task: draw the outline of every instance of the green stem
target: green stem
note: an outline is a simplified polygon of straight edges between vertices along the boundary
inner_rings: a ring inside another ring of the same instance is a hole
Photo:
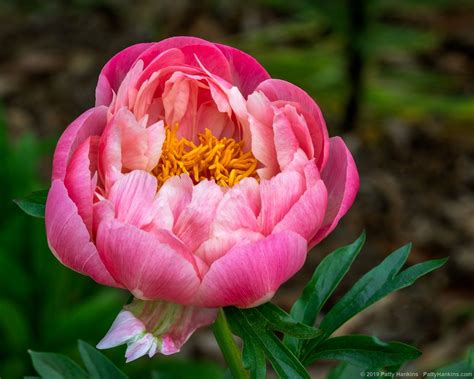
[[[243,367],[240,350],[235,341],[232,334],[226,319],[223,309],[219,309],[217,318],[215,322],[212,326],[213,333],[221,350],[225,360],[227,363],[234,379],[248,379],[248,371]]]

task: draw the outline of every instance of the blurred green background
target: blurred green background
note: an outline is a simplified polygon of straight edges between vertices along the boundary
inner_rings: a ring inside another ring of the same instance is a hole
[[[95,83],[102,65],[119,50],[133,43],[159,40],[172,35],[193,35],[238,47],[256,57],[274,77],[288,80],[307,90],[321,106],[331,135],[342,134],[354,154],[361,174],[361,191],[353,208],[334,233],[311,254],[303,270],[281,289],[275,301],[287,309],[298,295],[317,263],[333,248],[352,241],[364,227],[368,235],[367,245],[340,291],[392,249],[411,240],[415,244],[410,263],[449,255],[447,267],[376,305],[344,326],[344,333],[360,332],[419,345],[425,354],[409,368],[423,372],[460,357],[474,337],[472,282],[474,275],[474,2],[465,0],[335,0],[327,1],[293,0],[220,1],[214,0],[79,0],[65,1],[1,0],[0,5],[0,176],[1,180],[0,261],[0,376],[4,379],[34,374],[26,349],[57,352],[77,357],[76,341],[79,337],[94,345],[102,338],[127,297],[125,293],[103,287],[61,266],[47,249],[43,220],[32,219],[22,213],[11,200],[48,186],[53,148],[61,132],[79,114],[93,105]],[[125,367],[132,378],[148,378],[152,369],[158,369],[160,378],[222,377],[224,366],[209,330],[197,333],[176,358],[142,359]],[[105,352],[123,368],[123,348]],[[331,366],[330,362],[311,369],[313,378],[322,377]]]

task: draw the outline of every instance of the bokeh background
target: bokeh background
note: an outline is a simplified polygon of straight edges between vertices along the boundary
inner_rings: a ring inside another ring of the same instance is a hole
[[[331,135],[342,134],[353,152],[360,171],[362,188],[353,208],[333,234],[312,252],[303,270],[282,288],[275,301],[288,309],[323,256],[336,247],[353,241],[364,228],[369,236],[365,247],[331,303],[359,277],[395,248],[411,240],[415,244],[408,263],[449,256],[449,264],[410,287],[379,302],[344,326],[340,333],[365,333],[416,344],[425,354],[407,368],[420,371],[431,369],[461,357],[474,338],[473,298],[474,258],[474,2],[462,0],[334,0],[330,1],[280,0],[233,1],[229,0],[42,0],[0,1],[0,9],[0,311],[0,376],[5,379],[34,374],[26,349],[57,352],[77,357],[76,341],[80,338],[94,344],[103,336],[127,297],[123,292],[103,287],[61,266],[47,249],[43,220],[28,218],[10,200],[48,186],[52,153],[60,133],[79,114],[93,105],[95,84],[101,67],[112,55],[130,44],[178,35],[192,35],[239,47],[256,57],[274,77],[288,80],[307,90],[321,106]],[[134,378],[149,378],[152,369],[157,369],[162,378],[204,377],[208,379],[222,375],[223,365],[209,329],[196,334],[178,357],[138,360],[124,369]],[[323,377],[332,364],[326,361],[310,369],[314,378]],[[105,353],[123,368],[122,348]]]

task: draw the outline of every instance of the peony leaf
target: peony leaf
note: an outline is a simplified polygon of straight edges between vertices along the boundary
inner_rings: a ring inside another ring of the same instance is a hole
[[[51,379],[85,379],[90,378],[82,368],[69,358],[60,354],[36,352],[30,350],[29,353],[31,356],[34,368],[41,377]]]
[[[330,338],[322,343],[309,353],[307,354],[303,363],[306,365],[312,364],[314,361],[322,359],[333,359],[342,361],[364,368],[370,367],[383,368],[389,366],[399,365],[407,361],[415,359],[422,353],[412,346],[397,342],[384,342],[375,337],[359,335],[352,335]]]
[[[314,325],[318,314],[323,306],[339,284],[348,271],[354,260],[360,251],[365,241],[365,232],[363,232],[356,241],[349,245],[339,248],[324,258],[316,269],[311,279],[305,287],[302,294],[292,307],[291,312],[291,316],[297,321],[310,325]],[[284,339],[285,344],[294,352],[298,355],[302,347],[302,343],[293,337],[286,335]]]
[[[320,330],[308,325],[298,322],[291,316],[280,308],[271,303],[266,303],[258,307],[250,309],[246,312],[258,312],[268,322],[268,326],[271,330],[275,330],[300,339],[307,339],[314,338],[322,333]]]
[[[44,218],[45,212],[45,207],[48,191],[49,190],[42,190],[40,191],[36,191],[25,197],[13,200],[25,213],[31,216],[40,218]]]
[[[301,363],[273,332],[270,330],[268,321],[261,313],[257,312],[253,309],[248,309],[244,310],[233,307],[225,308],[226,315],[234,333],[240,336],[245,344],[251,344],[246,353],[246,364],[252,364],[250,368],[254,378],[260,378],[263,371],[261,356],[263,352],[270,362],[278,376],[282,378],[309,378],[309,375]],[[259,357],[249,362],[249,355],[253,353],[252,350],[258,351]]]
[[[420,277],[442,266],[446,261],[446,259],[433,260],[418,264],[411,267],[400,273],[399,272],[406,260],[410,251],[411,245],[409,244],[390,254],[383,262],[367,273],[356,283],[326,315],[320,325],[320,328],[324,334],[306,343],[303,350],[305,355],[312,351],[323,341],[345,322],[361,311],[390,293],[411,285]]]
[[[85,342],[80,340],[78,342],[79,350],[80,354],[85,365],[90,375],[91,379],[118,379],[122,378],[125,379],[128,377],[116,367],[107,357]]]

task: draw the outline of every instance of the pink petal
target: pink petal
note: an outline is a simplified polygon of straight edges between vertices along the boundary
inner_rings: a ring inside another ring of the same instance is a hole
[[[65,265],[78,272],[89,276],[97,282],[101,284],[117,287],[120,287],[111,276],[100,259],[99,256],[84,222],[78,213],[77,207],[69,197],[63,182],[59,180],[54,180],[48,194],[45,214],[46,232],[49,246],[55,256]]]
[[[93,206],[93,199],[95,191],[95,184],[92,179],[95,170],[94,166],[97,158],[98,140],[99,137],[95,136],[89,138],[82,143],[73,155],[69,164],[66,175],[64,180],[64,184],[72,201],[76,204],[79,214],[82,218],[90,234],[92,230]]]
[[[194,186],[191,201],[181,213],[175,223],[173,230],[177,237],[192,251],[198,248],[200,244],[209,238],[210,225],[214,218],[216,213],[216,209],[223,196],[221,188],[213,181],[209,181],[205,180],[200,182]]]
[[[330,152],[328,161],[326,167],[321,173],[321,177],[324,182],[328,192],[328,207],[320,230],[312,240],[309,246],[314,246],[327,236],[336,226],[341,218],[342,218],[352,205],[359,189],[359,177],[355,163],[350,152],[343,141],[340,137],[334,137],[330,139]]]
[[[270,75],[266,71],[255,58],[235,48],[219,44],[215,44],[224,54],[229,62],[232,75],[232,84],[238,87],[241,93],[246,97],[254,91],[258,84],[265,80],[270,79]]]
[[[287,213],[304,192],[306,187],[304,179],[301,174],[295,171],[287,171],[281,173],[269,180],[262,180],[260,184],[261,206],[261,211],[258,220],[261,227],[261,232],[265,235],[270,234],[277,223],[280,222]]]
[[[102,70],[100,74],[96,90],[96,106],[103,105],[109,106],[112,100],[113,92],[117,92],[122,81],[136,60],[139,55],[153,45],[153,43],[141,43],[129,47],[121,51],[109,60]]]
[[[327,191],[323,181],[319,179],[315,186],[313,186],[307,189],[304,193],[292,207],[284,217],[275,227],[273,231],[274,233],[282,231],[289,230],[299,234],[308,241],[311,240],[319,229],[323,221],[327,206]]]
[[[66,168],[73,153],[78,146],[91,136],[97,135],[101,134],[106,124],[107,111],[106,107],[101,106],[86,111],[67,127],[61,136],[56,147],[53,160],[53,169],[52,180],[59,179],[63,180],[66,174]]]
[[[157,181],[155,177],[144,171],[135,170],[130,173],[126,174],[113,185],[110,191],[108,199],[113,205],[115,212],[115,217],[121,221],[135,226],[139,228],[151,222],[154,215],[154,210],[152,206],[157,187]]]
[[[257,171],[261,179],[268,179],[279,173],[279,167],[275,148],[273,126],[274,108],[267,98],[261,92],[254,92],[248,97],[247,106],[249,117],[249,126],[251,134],[251,148],[253,155],[265,166]]]
[[[266,95],[269,100],[273,102],[281,100],[288,102],[298,106],[297,110],[305,116],[310,132],[316,155],[318,167],[321,171],[324,167],[328,158],[329,150],[329,139],[325,121],[319,108],[312,98],[304,91],[300,88],[286,81],[275,79],[269,79],[259,84],[256,90],[261,91]]]
[[[244,308],[256,306],[270,300],[278,288],[301,268],[306,258],[307,241],[298,234],[288,231],[270,235],[263,240],[248,244],[235,246],[224,256],[213,263],[203,280],[200,290],[200,302],[202,306],[211,307],[219,307],[233,305]]]
[[[109,222],[104,222],[99,225],[97,236],[97,248],[102,259],[112,276],[138,298],[145,299],[161,299],[182,304],[187,304],[193,301],[200,282],[194,259],[191,255],[184,257],[168,245],[161,242],[155,235],[118,221],[114,220]]]
[[[199,308],[191,306],[186,306],[160,301],[145,301],[134,299],[132,303],[125,306],[116,318],[107,334],[97,346],[100,350],[127,344],[126,358],[128,362],[145,355],[152,356],[159,352],[166,356],[179,352],[182,345],[186,342],[196,329],[210,324],[215,320],[217,313],[216,309]]]

